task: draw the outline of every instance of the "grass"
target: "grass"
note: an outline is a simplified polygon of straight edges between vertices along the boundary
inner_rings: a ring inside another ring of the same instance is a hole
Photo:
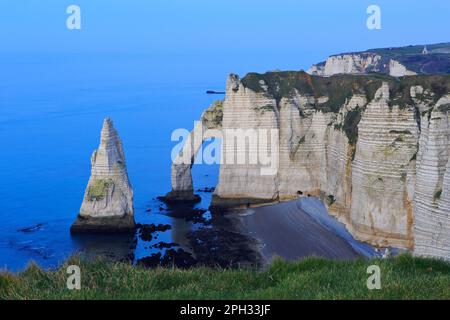
[[[333,261],[317,258],[308,258],[295,262],[287,262],[277,259],[263,272],[245,269],[225,269],[197,268],[185,270],[175,269],[146,269],[123,263],[115,263],[100,259],[88,262],[76,257],[72,258],[56,271],[44,271],[32,264],[24,271],[17,274],[2,272],[0,276],[0,299],[450,299],[450,264],[439,260],[434,260],[404,255],[393,259],[377,260]],[[82,286],[81,290],[67,290],[66,285],[66,267],[72,264],[80,265]],[[368,290],[366,284],[368,276],[367,267],[373,263],[381,267],[381,290]]]

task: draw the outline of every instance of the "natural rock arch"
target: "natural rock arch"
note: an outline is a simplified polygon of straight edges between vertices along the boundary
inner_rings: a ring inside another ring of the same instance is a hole
[[[200,121],[199,120],[187,138],[182,150],[172,164],[171,175],[172,190],[164,196],[165,201],[170,203],[177,202],[196,202],[200,201],[200,197],[194,193],[192,174],[192,168],[194,161],[204,142],[210,138],[222,138],[222,118],[223,114],[222,107],[222,101],[215,101],[202,115]]]

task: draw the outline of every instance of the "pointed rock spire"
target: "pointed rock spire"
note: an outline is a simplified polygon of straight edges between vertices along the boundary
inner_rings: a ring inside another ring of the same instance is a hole
[[[127,232],[132,232],[135,228],[133,201],[133,192],[129,180],[126,168],[125,158],[121,141],[110,118],[104,120],[101,135],[101,139],[99,149],[95,150],[91,158],[91,176],[89,180],[79,214],[75,222],[71,228],[71,233],[104,232],[110,233]]]

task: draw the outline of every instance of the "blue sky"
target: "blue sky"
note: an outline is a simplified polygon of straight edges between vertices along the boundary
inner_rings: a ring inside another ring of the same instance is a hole
[[[24,52],[77,53],[84,52],[107,53],[170,54],[229,54],[253,56],[272,54],[281,58],[283,54],[302,57],[307,63],[322,60],[330,54],[371,48],[450,41],[450,1],[438,0],[417,1],[397,0],[369,0],[316,0],[312,1],[288,0],[94,0],[1,0],[0,5],[0,26],[1,52]],[[65,25],[67,16],[66,9],[70,4],[80,5],[82,14],[82,31],[69,31]],[[366,25],[366,8],[371,4],[380,5],[382,12],[382,30],[367,30]]]

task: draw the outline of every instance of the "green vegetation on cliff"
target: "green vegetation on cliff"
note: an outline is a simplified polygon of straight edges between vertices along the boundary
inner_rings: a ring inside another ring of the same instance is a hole
[[[116,263],[100,260],[88,262],[75,258],[70,259],[66,264],[56,271],[44,271],[32,264],[24,271],[15,275],[5,272],[0,273],[0,299],[450,299],[450,264],[442,261],[413,257],[406,255],[393,259],[377,260],[334,261],[316,258],[309,258],[294,262],[276,260],[263,272],[253,270],[197,268],[186,270],[172,268],[146,269],[125,263]],[[68,290],[66,286],[67,277],[66,270],[67,265],[79,265],[81,270],[81,290]],[[369,275],[366,268],[371,265],[379,265],[381,273],[381,290],[369,290],[366,285]]]
[[[217,128],[220,128],[222,124],[223,116],[223,100],[215,100],[211,105],[204,113],[203,116],[203,120],[211,122],[212,125]]]
[[[344,121],[344,125],[343,129],[346,134],[349,141],[349,144],[354,145],[356,145],[358,138],[358,125],[361,119],[363,109],[358,106],[354,109],[349,111],[346,115]]]
[[[91,201],[99,201],[105,198],[108,194],[108,190],[114,186],[114,183],[112,179],[97,179],[92,182],[92,183],[88,188],[87,193],[88,199]]]
[[[347,99],[356,94],[360,94],[365,95],[368,101],[373,100],[376,92],[381,86],[384,81],[389,84],[391,100],[390,105],[398,105],[402,108],[414,105],[410,95],[410,87],[420,85],[425,89],[431,90],[434,94],[434,100],[435,102],[445,94],[450,92],[450,75],[427,75],[409,76],[401,78],[390,77],[384,74],[352,75],[347,74],[328,77],[312,76],[305,72],[301,71],[286,71],[284,72],[270,72],[262,74],[254,73],[249,73],[241,80],[244,86],[256,92],[266,93],[272,96],[278,101],[284,98],[290,98],[297,92],[301,94],[311,96],[315,98],[316,102],[314,106],[317,110],[324,112],[338,112]],[[328,97],[328,101],[319,104],[319,97]]]

